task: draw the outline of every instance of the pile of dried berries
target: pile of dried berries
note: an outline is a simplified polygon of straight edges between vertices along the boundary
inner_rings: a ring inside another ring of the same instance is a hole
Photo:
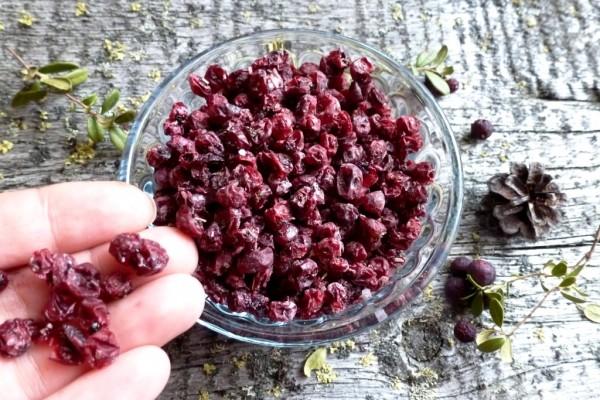
[[[371,79],[374,67],[365,56],[352,61],[339,49],[321,58],[320,64],[306,62],[296,69],[287,52],[274,51],[254,61],[250,67],[228,73],[218,65],[209,66],[203,78],[193,74],[189,76],[191,90],[206,100],[206,104],[191,112],[183,103],[175,103],[163,129],[171,140],[148,150],[147,160],[155,170],[157,225],[174,225],[195,239],[201,255],[197,274],[213,301],[228,305],[232,311],[248,312],[277,321],[314,317],[324,313],[338,313],[353,303],[362,301],[385,284],[394,270],[404,265],[403,253],[420,234],[428,185],[433,181],[434,173],[428,162],[415,163],[406,157],[423,146],[419,120],[411,116],[393,117],[389,100]]]
[[[98,269],[90,263],[77,264],[72,256],[43,249],[32,254],[29,265],[33,273],[48,284],[51,289],[50,297],[42,312],[42,319],[38,321],[31,319],[14,319],[3,322],[0,326],[0,356],[13,358],[24,354],[34,342],[49,344],[52,350],[51,359],[69,365],[84,364],[91,368],[101,368],[111,363],[120,352],[115,336],[109,328],[109,314],[107,302],[125,297],[132,291],[132,282],[125,272],[117,271],[103,278]],[[141,238],[136,234],[121,234],[114,239],[110,246],[110,252],[119,262],[129,265],[139,275],[146,275],[158,272],[163,269],[168,261],[167,253],[155,242]],[[1,272],[0,279],[5,275]]]

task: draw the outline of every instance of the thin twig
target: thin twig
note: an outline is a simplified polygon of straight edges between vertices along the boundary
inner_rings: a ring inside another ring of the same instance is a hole
[[[65,97],[75,104],[79,105],[80,106],[84,109],[86,113],[95,117],[99,117],[97,113],[93,111],[79,99],[69,93],[63,93]]]
[[[585,265],[591,258],[597,244],[600,240],[600,226],[599,226],[595,234],[594,239],[592,243],[592,245],[589,251],[585,253],[583,257],[577,262],[576,266]]]
[[[512,336],[519,327],[523,325],[526,321],[530,319],[537,309],[539,309],[541,306],[551,294],[559,290],[558,286],[548,291],[531,311],[515,326],[509,334],[507,334],[508,337]]]
[[[21,63],[26,69],[30,69],[30,67],[24,60],[14,49],[8,48],[7,49],[15,59]]]

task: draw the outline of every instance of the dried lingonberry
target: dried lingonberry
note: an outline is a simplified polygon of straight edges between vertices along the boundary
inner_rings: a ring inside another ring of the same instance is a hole
[[[454,336],[461,342],[465,343],[472,342],[476,339],[477,331],[475,326],[470,322],[466,320],[462,319],[455,323],[454,330]]]
[[[250,67],[229,71],[216,65],[209,66],[202,78],[193,74],[189,77],[191,91],[205,99],[197,110],[191,110],[176,102],[163,125],[169,140],[148,151],[147,161],[155,170],[157,224],[176,226],[195,240],[200,254],[200,261],[195,275],[202,281],[210,298],[237,312],[248,312],[280,321],[339,312],[349,304],[364,300],[388,281],[393,271],[405,262],[401,255],[419,236],[430,184],[435,176],[432,165],[410,161],[409,155],[423,147],[420,121],[411,115],[393,117],[391,100],[372,76],[376,66],[364,56],[351,60],[341,48],[322,56],[319,63],[307,62],[296,68],[286,51],[274,51],[252,62]],[[138,248],[137,238],[124,237],[123,252],[112,249],[123,261]],[[105,287],[103,297],[110,298]]]
[[[493,132],[493,127],[490,121],[483,119],[478,119],[472,123],[471,128],[471,137],[480,140],[484,140],[490,137]]]
[[[474,281],[481,286],[485,286],[490,285],[495,281],[496,275],[496,271],[492,264],[487,261],[480,259],[478,259],[471,262],[469,266],[468,272],[471,276]]]
[[[1,292],[5,289],[6,289],[9,283],[9,279],[7,274],[5,272],[1,271],[0,272],[0,292]]]
[[[157,274],[165,268],[168,262],[169,258],[165,250],[156,242],[148,239],[144,239],[135,233],[123,233],[114,238],[111,242],[109,248],[109,252],[119,263],[128,265],[133,268],[137,275],[150,275]]]
[[[0,356],[11,358],[19,356],[23,354],[30,348],[32,343],[33,327],[34,321],[30,319],[17,319],[19,318],[5,321],[0,325]]]
[[[132,283],[129,277],[125,274],[121,272],[115,272],[110,275],[104,278],[101,283],[102,289],[102,297],[107,300],[115,300],[120,299],[126,296],[132,292],[133,288]]]

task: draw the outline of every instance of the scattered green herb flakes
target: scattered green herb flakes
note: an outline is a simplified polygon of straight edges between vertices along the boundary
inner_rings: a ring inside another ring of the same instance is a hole
[[[196,29],[201,27],[204,25],[203,21],[199,18],[195,17],[190,19],[190,25],[191,27]]]
[[[0,21],[0,32],[5,30],[5,28],[4,24]]]
[[[359,364],[364,367],[367,367],[372,365],[377,361],[377,357],[373,355],[375,354],[369,352],[365,355],[359,358]]]
[[[141,11],[142,10],[142,6],[141,3],[137,2],[132,2],[130,5],[130,10],[133,12],[137,13]]]
[[[37,19],[31,14],[27,11],[23,9],[20,13],[20,18],[16,21],[21,25],[25,27],[31,27],[36,20],[37,22]]]
[[[68,166],[75,164],[82,165],[86,164],[95,157],[96,153],[94,148],[94,144],[92,141],[88,141],[84,143],[76,143],[75,147],[71,153],[65,161],[65,165]]]
[[[209,394],[207,390],[202,389],[199,394],[199,400],[210,400]]]
[[[400,3],[396,3],[392,5],[392,14],[391,14],[394,21],[400,21],[404,20],[404,14],[402,6]]]
[[[159,83],[162,77],[161,71],[157,69],[151,69],[153,70],[149,71],[148,76],[150,78],[154,81]]]
[[[125,58],[127,47],[126,45],[119,41],[112,41],[108,39],[104,39],[104,48],[108,58],[111,61],[121,61]]]
[[[203,366],[203,372],[208,376],[213,376],[215,375],[217,371],[217,367],[214,364],[210,363],[204,363]]]
[[[3,140],[1,141],[0,142],[0,154],[5,154],[9,152],[13,149],[14,145],[13,143],[7,140]]]
[[[320,6],[316,3],[314,2],[312,2],[308,4],[308,9],[309,13],[313,14],[317,13],[321,10]]]
[[[77,17],[84,16],[88,16],[89,14],[88,10],[87,5],[85,2],[79,1],[76,4],[75,10],[75,14]]]

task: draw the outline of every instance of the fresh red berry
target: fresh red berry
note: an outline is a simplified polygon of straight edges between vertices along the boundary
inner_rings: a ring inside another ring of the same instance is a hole
[[[465,304],[464,298],[471,294],[473,291],[473,287],[466,279],[462,277],[450,276],[447,280],[445,286],[445,293],[446,297],[450,304],[455,306],[459,306]]]
[[[493,127],[490,121],[483,119],[478,119],[472,123],[471,128],[471,137],[475,139],[481,140],[485,140],[490,137],[493,132]]]
[[[448,85],[450,89],[451,94],[452,93],[456,92],[459,88],[460,86],[458,80],[457,80],[454,78],[450,78],[446,80],[446,82]]]
[[[454,334],[457,339],[461,342],[465,343],[472,342],[476,339],[477,331],[475,326],[470,322],[466,320],[459,320],[454,327]]]

